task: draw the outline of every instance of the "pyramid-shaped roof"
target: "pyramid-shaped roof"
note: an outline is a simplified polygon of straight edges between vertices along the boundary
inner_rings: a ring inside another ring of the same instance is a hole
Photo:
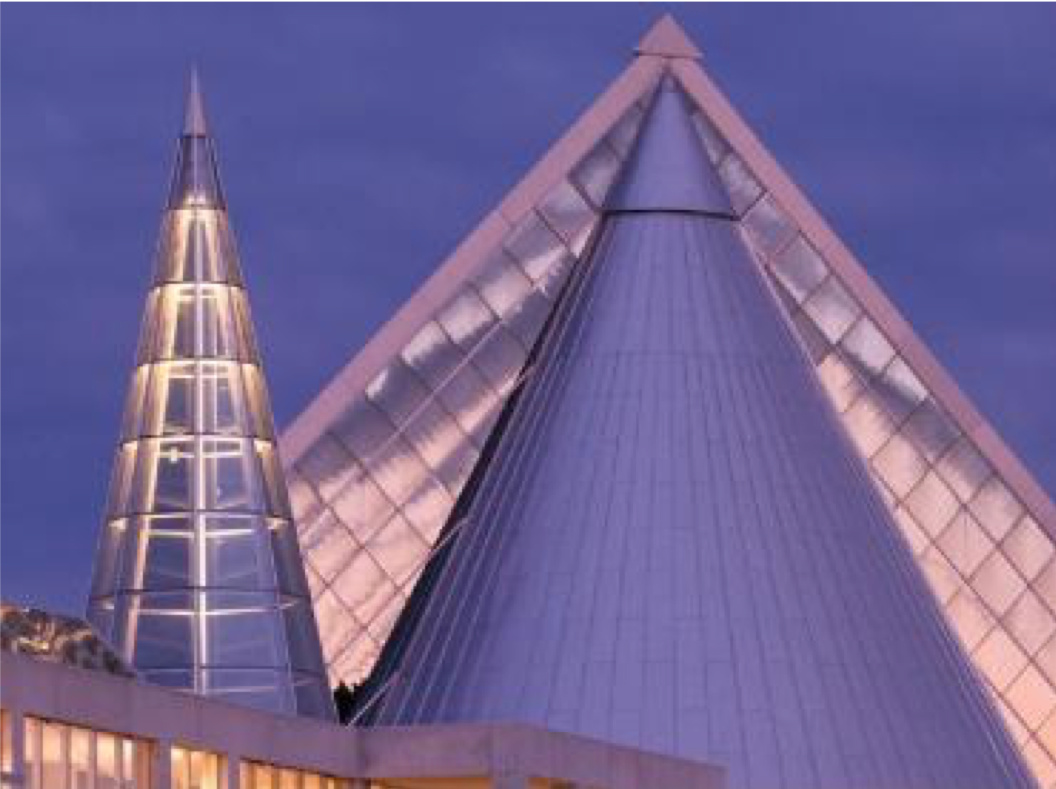
[[[1056,707],[1056,619],[1055,509],[1051,501],[958,388],[863,268],[749,129],[691,52],[672,44],[671,21],[660,44],[648,35],[633,62],[287,430],[282,446],[331,674],[364,676],[373,665],[430,556],[452,544],[464,526],[458,502],[513,400],[533,375],[538,338],[559,302],[569,274],[588,260],[613,183],[622,182],[643,111],[664,72],[686,96],[693,122],[762,275],[770,284],[788,324],[804,348],[826,395],[954,631],[968,651],[1021,749],[1041,776],[1056,771],[1056,763],[1045,745],[1044,725]]]

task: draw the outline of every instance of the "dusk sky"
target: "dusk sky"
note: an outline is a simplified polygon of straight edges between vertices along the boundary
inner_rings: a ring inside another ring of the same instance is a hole
[[[633,46],[664,5],[4,5],[0,30],[0,166],[2,523],[2,598],[78,614],[83,609],[110,468],[190,66],[197,62],[250,291],[277,421],[285,426],[627,63]],[[705,53],[705,66],[775,155],[1050,494],[1056,490],[1056,114],[1056,5],[728,5],[702,4],[672,9]]]

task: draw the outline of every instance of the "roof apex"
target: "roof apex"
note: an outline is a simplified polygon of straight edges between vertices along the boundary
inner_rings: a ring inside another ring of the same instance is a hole
[[[190,74],[190,78],[183,131],[184,136],[205,136],[209,135],[197,68],[192,66]]]
[[[654,55],[675,58],[701,59],[702,53],[670,13],[663,15],[649,30],[635,48],[636,55]]]

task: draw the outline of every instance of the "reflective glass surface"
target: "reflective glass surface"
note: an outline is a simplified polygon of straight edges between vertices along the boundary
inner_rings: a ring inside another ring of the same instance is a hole
[[[147,298],[136,365],[129,388],[89,606],[92,623],[147,679],[275,711],[330,717],[331,705],[304,570],[297,543],[246,294],[208,137],[183,138],[168,210],[164,214],[153,283]],[[307,694],[294,688],[314,675],[315,691]],[[399,407],[398,397],[379,397],[389,409]]]
[[[719,170],[751,238],[759,264],[785,296],[779,302],[815,365],[821,382],[875,480],[951,624],[987,682],[1010,731],[1045,789],[1056,789],[1056,717],[1053,713],[1056,683],[1056,566],[1052,541],[907,362],[831,270],[828,263],[788,219],[776,202],[727,144],[709,141],[709,149],[718,153]],[[711,124],[700,133],[715,135]]]
[[[573,265],[586,249],[606,196],[634,140],[643,112],[635,104],[610,132],[491,249],[486,252],[459,291],[423,321],[405,347],[384,365],[364,390],[352,398],[316,442],[294,461],[293,508],[313,589],[312,595],[332,681],[359,681],[368,673],[414,584],[509,395]]]

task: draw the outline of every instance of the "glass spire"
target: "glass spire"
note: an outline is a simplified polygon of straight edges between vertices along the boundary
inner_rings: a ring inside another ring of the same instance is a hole
[[[273,711],[330,717],[332,709],[310,597],[291,515],[247,299],[196,76],[192,75],[185,125],[177,143],[177,159],[161,229],[154,280],[147,297],[138,352],[127,401],[89,603],[89,619],[149,681]]]

